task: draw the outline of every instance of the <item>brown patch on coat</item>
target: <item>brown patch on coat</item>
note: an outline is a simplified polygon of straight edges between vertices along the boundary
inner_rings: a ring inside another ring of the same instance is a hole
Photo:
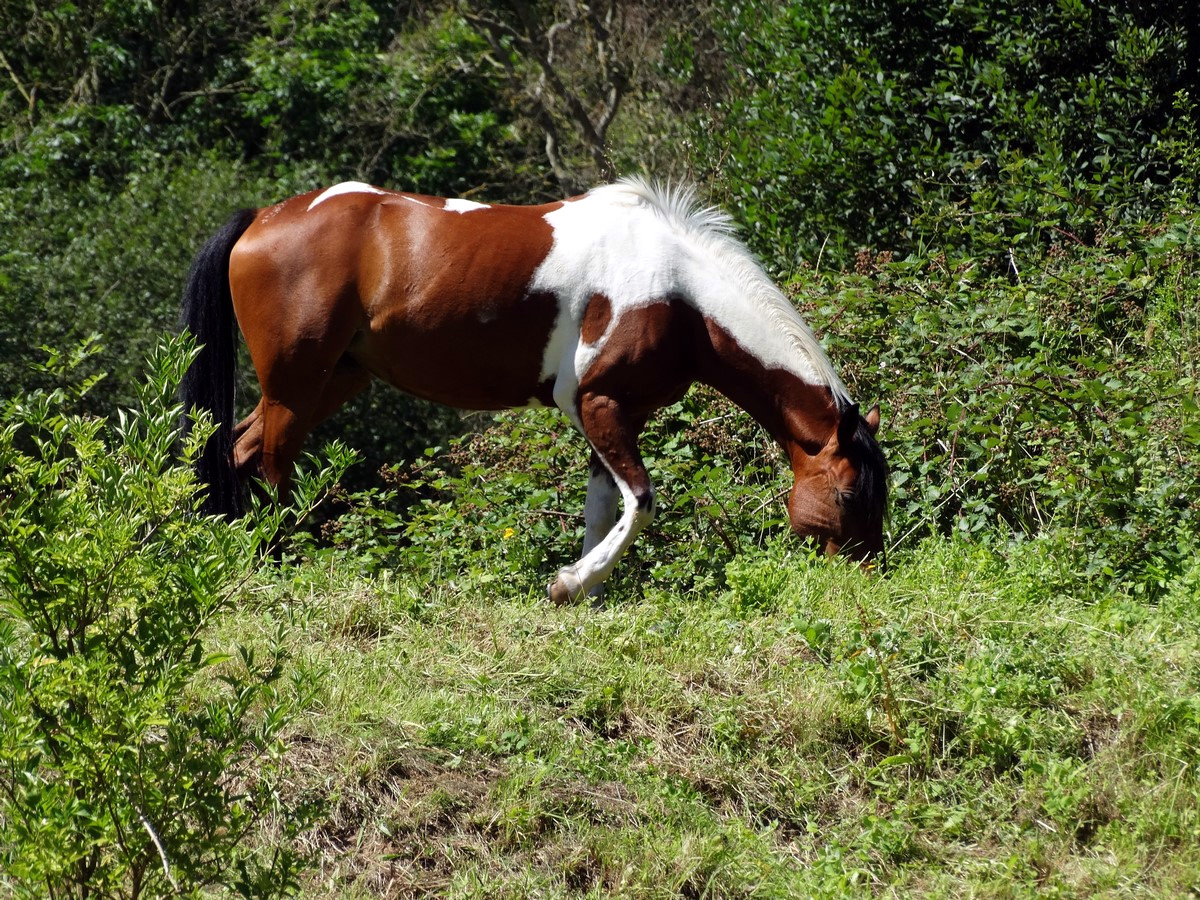
[[[786,451],[797,445],[813,455],[821,451],[835,431],[840,418],[828,387],[810,384],[788,370],[766,367],[715,320],[702,314],[682,298],[667,298],[623,312],[580,384],[580,397],[586,392],[619,398],[635,418],[643,420],[654,410],[678,400],[692,383],[700,381],[718,390],[753,416]]]
[[[581,324],[581,339],[586,344],[595,344],[604,334],[608,327],[612,317],[612,305],[610,300],[605,294],[598,292],[593,294],[588,303]]]
[[[699,379],[722,393],[756,419],[790,456],[795,446],[812,455],[819,453],[835,432],[840,417],[828,387],[809,383],[788,370],[766,367],[717,322],[705,317],[704,324],[713,353],[703,357]]]
[[[689,363],[690,351],[684,347],[693,332],[694,310],[680,299],[672,298],[624,311],[612,327],[598,355],[581,378],[576,397],[577,411],[587,438],[617,479],[627,485],[639,499],[652,497],[650,481],[637,447],[637,437],[651,412],[682,397],[694,379]],[[604,310],[611,318],[611,306]],[[589,308],[597,303],[594,296]]]

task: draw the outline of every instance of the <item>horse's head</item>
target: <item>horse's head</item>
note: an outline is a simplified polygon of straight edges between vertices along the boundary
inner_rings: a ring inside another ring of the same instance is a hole
[[[873,407],[864,417],[856,404],[841,411],[839,423],[823,445],[793,443],[788,446],[794,477],[788,505],[791,527],[798,535],[815,539],[829,556],[842,552],[863,563],[882,553],[887,473],[886,463],[875,438],[880,422],[878,407]]]

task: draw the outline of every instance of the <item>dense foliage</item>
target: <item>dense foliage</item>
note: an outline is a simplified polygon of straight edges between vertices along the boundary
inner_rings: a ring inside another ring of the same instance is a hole
[[[0,0],[0,462],[0,890],[66,894],[286,889],[308,846],[329,892],[401,885],[454,892],[821,893],[866,889],[981,894],[1008,878],[1019,891],[1188,890],[1196,823],[1196,561],[1200,487],[1198,31],[1166,0],[770,2],[276,0],[58,3]],[[351,177],[403,189],[512,202],[546,199],[635,170],[700,182],[814,325],[857,399],[883,406],[882,440],[892,469],[888,580],[795,556],[783,518],[784,460],[752,421],[712,392],[696,391],[650,423],[644,446],[664,511],[615,573],[606,611],[547,611],[529,599],[580,544],[587,453],[562,418],[546,411],[470,419],[373,388],[326,426],[367,457],[295,548],[262,560],[279,515],[236,527],[195,517],[187,447],[175,448],[170,387],[184,356],[160,350],[191,255],[230,211]],[[392,875],[331,863],[354,840],[392,859]],[[58,348],[98,332],[104,336],[65,382]],[[323,725],[292,716],[321,667]],[[386,785],[403,776],[420,802],[408,809]]]
[[[1161,210],[1172,179],[1184,169],[1168,147],[1196,118],[1174,107],[1180,92],[1196,99],[1200,85],[1194,63],[1196,36],[1170,3],[1062,2],[872,2],[848,4],[817,0],[793,3],[737,3],[727,28],[740,49],[736,64],[739,83],[714,119],[708,155],[719,163],[718,183],[731,206],[744,211],[756,245],[783,271],[821,254],[845,266],[862,245],[905,253],[915,250],[1036,243],[1039,252],[1063,234],[1087,242],[1107,221],[1143,219]],[[945,217],[993,211],[1001,214],[968,229],[943,227]]]

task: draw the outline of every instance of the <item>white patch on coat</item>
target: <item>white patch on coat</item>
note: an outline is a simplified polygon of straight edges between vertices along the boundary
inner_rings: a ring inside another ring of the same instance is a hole
[[[551,291],[559,300],[559,314],[543,355],[541,379],[555,378],[555,403],[574,420],[574,401],[577,385],[603,347],[609,333],[626,311],[677,296],[725,329],[741,347],[768,368],[785,369],[810,384],[829,386],[840,403],[849,403],[848,394],[815,335],[742,244],[732,234],[731,219],[719,210],[699,207],[690,188],[660,188],[641,179],[627,179],[602,187],[545,215],[554,232],[551,250],[533,276],[530,292]],[[594,293],[603,293],[613,305],[607,333],[593,344],[582,344],[579,327],[588,302]]]
[[[365,183],[354,181],[346,181],[330,187],[313,200],[306,210],[310,211],[326,200],[339,195],[351,193],[367,193],[380,195],[388,192]]]
[[[265,225],[279,214],[284,208],[286,204],[283,201],[272,206],[260,215],[259,224]]]
[[[468,213],[472,211],[487,208],[487,204],[477,202],[465,199],[445,199],[444,204],[444,210],[460,213]]]

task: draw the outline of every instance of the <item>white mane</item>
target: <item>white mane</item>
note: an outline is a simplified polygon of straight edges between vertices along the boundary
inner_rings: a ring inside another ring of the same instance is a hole
[[[741,288],[740,296],[761,311],[777,331],[808,364],[821,382],[830,388],[839,407],[851,403],[848,391],[833,367],[817,337],[784,295],[764,272],[755,257],[736,236],[733,218],[719,208],[700,205],[692,185],[653,182],[639,176],[628,176],[610,185],[595,189],[592,193],[611,192],[632,195],[650,206],[679,233],[685,235],[710,256],[718,259],[722,268]]]

